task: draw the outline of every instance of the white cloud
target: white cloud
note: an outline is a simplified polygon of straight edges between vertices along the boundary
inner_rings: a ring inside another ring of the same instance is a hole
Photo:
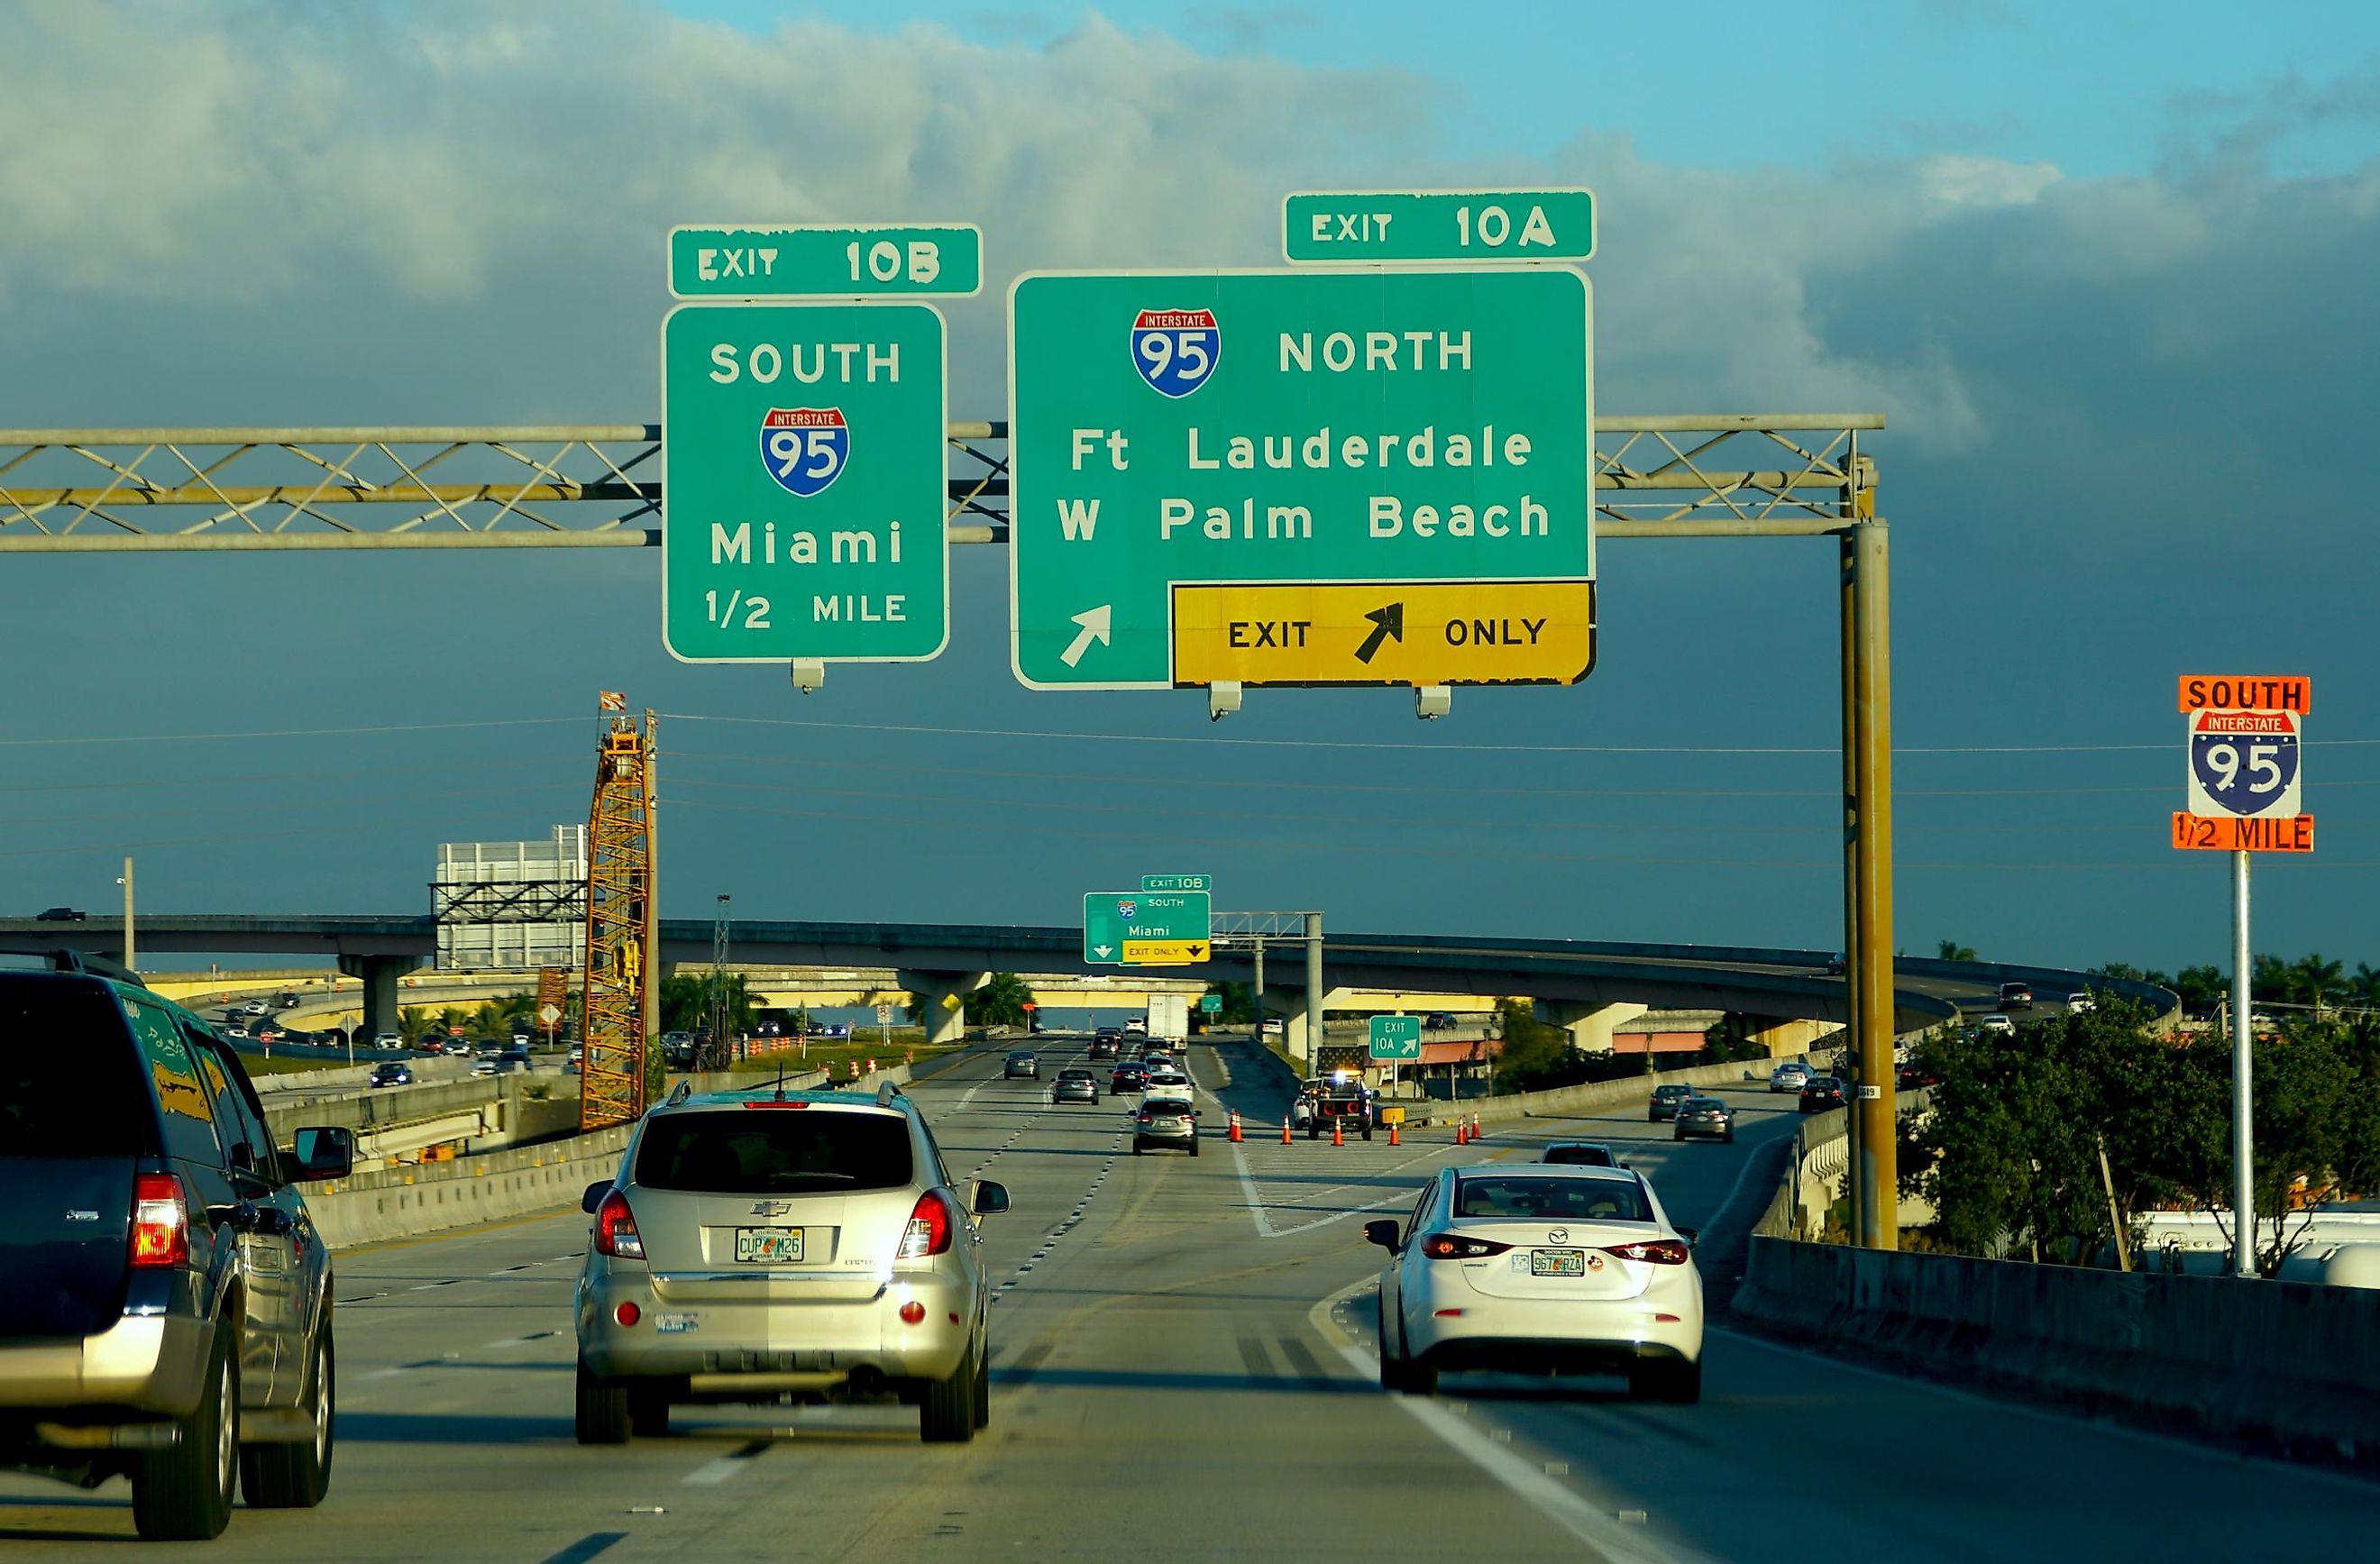
[[[2064,176],[2055,164],[2047,162],[2019,164],[2001,159],[1961,154],[1938,154],[1925,158],[1919,165],[1920,185],[1929,198],[1948,206],[1971,207],[2029,205]]]

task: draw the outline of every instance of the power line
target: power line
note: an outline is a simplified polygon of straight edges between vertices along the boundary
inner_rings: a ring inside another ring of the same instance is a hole
[[[10,747],[178,744],[214,740],[305,738],[514,728],[589,722],[589,717],[542,717],[449,722],[156,734],[0,739],[0,747]]]

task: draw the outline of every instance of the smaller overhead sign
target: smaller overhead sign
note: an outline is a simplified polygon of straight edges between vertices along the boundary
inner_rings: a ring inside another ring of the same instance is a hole
[[[1210,959],[1211,903],[1208,892],[1087,892],[1084,899],[1084,960],[1087,964],[1129,965],[1179,965],[1203,963]]]
[[[1173,875],[1144,875],[1141,879],[1141,889],[1146,891],[1211,891],[1211,878],[1204,874],[1177,874]]]
[[[1592,256],[1596,240],[1595,199],[1585,188],[1535,189],[1292,193],[1284,200],[1284,255],[1293,263],[1481,262],[1585,261]]]
[[[1418,1017],[1401,1015],[1374,1015],[1369,1022],[1369,1057],[1375,1061],[1415,1061],[1421,1058],[1421,1023]]]
[[[1210,1015],[1220,1012],[1222,1007],[1222,1000],[1221,995],[1210,992],[1202,996],[1200,1001],[1200,1008],[1203,1012]]]
[[[759,225],[709,224],[673,227],[668,240],[671,293],[679,298],[850,297],[878,296],[974,296],[981,283],[981,236],[973,224]]]
[[[2186,725],[2185,808],[2172,814],[2172,846],[2181,850],[2311,852],[2314,819],[2303,808],[2301,758],[2304,721],[2310,707],[2310,680],[2301,677],[2183,676],[2180,687],[2180,705]]]

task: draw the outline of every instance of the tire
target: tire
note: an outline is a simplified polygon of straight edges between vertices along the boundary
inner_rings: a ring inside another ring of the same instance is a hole
[[[143,1540],[208,1541],[223,1534],[227,1524],[240,1467],[237,1439],[239,1400],[237,1356],[233,1348],[237,1324],[227,1318],[219,1325],[210,1353],[198,1408],[177,1423],[178,1441],[171,1447],[143,1454],[132,1470],[133,1505],[137,1532]]]
[[[1200,1153],[1200,1142],[1194,1136],[1189,1143],[1188,1146],[1189,1154],[1196,1158]]]
[[[316,1433],[310,1441],[243,1446],[240,1454],[240,1486],[248,1506],[258,1509],[298,1509],[317,1507],[326,1496],[335,1448],[335,1358],[327,1309],[311,1346],[299,1406],[312,1415]]]
[[[1731,1145],[1734,1143],[1735,1137],[1731,1130],[1723,1138],[1723,1144]]]
[[[627,1409],[631,1434],[638,1438],[665,1437],[669,1429],[670,1405],[663,1385],[650,1382],[631,1382],[627,1395]]]
[[[1400,1388],[1403,1394],[1417,1397],[1434,1397],[1438,1392],[1439,1374],[1436,1365],[1425,1360],[1408,1360],[1402,1363],[1401,1373],[1402,1382]]]
[[[1379,1383],[1384,1391],[1394,1393],[1402,1390],[1405,1382],[1404,1366],[1401,1358],[1392,1354],[1384,1299],[1378,1302],[1376,1317],[1378,1342]]]
[[[947,1379],[928,1383],[920,1402],[920,1430],[923,1443],[969,1443],[977,1428],[975,1401],[980,1376],[980,1347],[972,1350]]]
[[[1133,1146],[1133,1153],[1135,1157],[1143,1155],[1144,1149],[1142,1143],[1136,1137]]]
[[[988,1351],[978,1351],[977,1357],[977,1376],[973,1412],[975,1429],[979,1432],[987,1427],[990,1420],[990,1407]]]
[[[1631,1394],[1637,1399],[1673,1404],[1696,1404],[1701,1399],[1702,1374],[1699,1360],[1692,1361],[1666,1361],[1644,1364],[1629,1376]]]
[[[1312,1141],[1319,1138],[1318,1120],[1309,1120],[1307,1130],[1307,1138]]]
[[[619,1445],[627,1443],[632,1434],[628,1388],[624,1381],[600,1379],[582,1362],[577,1365],[575,1428],[577,1442],[582,1445]]]
[[[1374,1127],[1367,1121],[1362,1132],[1362,1139],[1368,1143],[1374,1139]]]

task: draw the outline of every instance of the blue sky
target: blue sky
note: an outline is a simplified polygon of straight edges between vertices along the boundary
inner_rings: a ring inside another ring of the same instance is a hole
[[[2380,963],[2380,661],[2369,637],[2375,548],[2356,496],[2380,348],[2380,24],[2360,6],[2293,6],[2281,26],[2204,6],[1914,6],[1469,8],[1470,24],[1402,4],[1246,14],[1155,4],[1084,13],[871,5],[860,18],[717,3],[152,4],[0,8],[0,143],[43,150],[0,166],[0,427],[648,420],[657,415],[662,240],[674,221],[922,218],[984,225],[986,292],[950,305],[953,415],[1001,415],[1004,283],[1023,267],[1274,262],[1286,189],[1557,178],[1598,191],[1597,403],[1607,412],[1872,408],[1894,542],[1900,943],[1919,952],[1948,937],[2011,960],[2176,964],[2223,959],[2222,864],[2164,846],[2181,785],[2173,675],[2229,669],[2313,676],[2314,861],[2259,866],[2260,946]],[[1461,691],[1448,721],[1421,726],[1393,694],[1261,691],[1219,726],[1197,696],[1027,693],[1008,675],[1004,558],[956,550],[952,647],[932,665],[841,669],[806,700],[773,669],[680,666],[659,646],[657,559],[647,553],[273,559],[0,557],[0,642],[17,671],[0,747],[0,907],[106,906],[128,849],[152,905],[195,910],[422,911],[436,842],[533,838],[585,811],[596,689],[622,689],[668,718],[666,911],[699,917],[722,891],[748,915],[1064,923],[1084,890],[1167,869],[1215,873],[1223,906],[1321,908],[1338,928],[1832,946],[1839,938],[1830,562],[1824,546],[1606,543],[1600,663],[1576,691]]]

